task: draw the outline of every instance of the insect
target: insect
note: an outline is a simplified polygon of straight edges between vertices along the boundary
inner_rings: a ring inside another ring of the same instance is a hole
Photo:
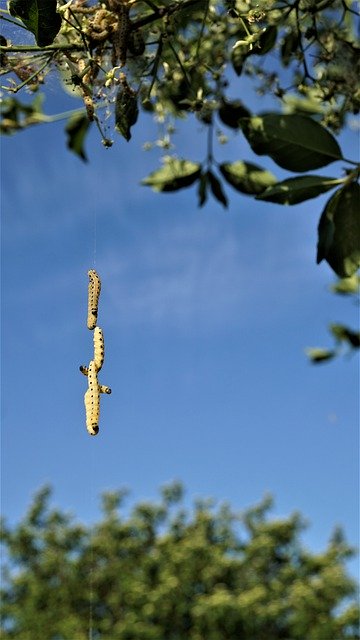
[[[115,13],[118,19],[117,28],[113,33],[112,40],[113,46],[112,63],[115,67],[119,61],[121,67],[125,66],[127,56],[128,40],[131,28],[131,22],[129,16],[129,6],[127,0],[107,0],[107,3],[110,10]]]
[[[87,430],[90,435],[96,435],[99,431],[100,396],[99,387],[99,383],[98,383],[95,363],[92,359],[89,364],[88,373],[88,388],[84,395],[84,399],[86,414],[86,424]]]
[[[90,330],[93,330],[95,327],[97,322],[98,308],[98,304],[101,288],[101,284],[100,277],[94,269],[88,271],[89,280],[88,291],[88,312],[87,325]]]
[[[97,371],[100,371],[103,365],[104,361],[104,341],[103,332],[100,327],[96,326],[94,330],[94,334],[93,338],[94,342],[94,358],[95,364]]]
[[[111,388],[105,385],[99,384],[99,392],[102,393],[111,394]],[[88,375],[88,369],[86,366],[82,365],[81,364],[79,368],[81,373],[87,377]]]

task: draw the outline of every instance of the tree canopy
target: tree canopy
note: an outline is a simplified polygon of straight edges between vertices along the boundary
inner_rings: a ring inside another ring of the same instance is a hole
[[[210,194],[226,208],[228,200],[225,186],[247,196],[281,205],[293,205],[332,191],[319,219],[317,262],[326,261],[339,277],[351,277],[360,265],[359,164],[356,158],[345,158],[335,135],[350,125],[352,114],[358,114],[360,104],[358,23],[357,3],[350,0],[157,0],[71,0],[67,2],[52,0],[10,0],[8,10],[1,11],[6,34],[0,37],[4,96],[1,127],[3,133],[10,134],[32,125],[67,118],[66,129],[68,147],[86,161],[85,141],[90,125],[96,123],[104,146],[111,146],[117,134],[129,141],[141,111],[149,113],[163,129],[156,144],[164,150],[163,165],[144,178],[143,183],[160,192],[172,192],[196,185],[199,206],[204,205]],[[178,157],[173,150],[177,120],[192,117],[200,121],[208,141],[205,160]],[[243,133],[254,154],[268,157],[278,166],[290,172],[289,178],[281,179],[267,169],[244,158],[218,163],[214,145],[225,143],[228,135]],[[48,75],[56,71],[60,88],[82,99],[83,107],[68,114],[43,114],[42,99]],[[274,97],[275,111],[253,114],[241,90],[241,81],[246,75],[258,93]],[[340,175],[325,175],[312,173],[337,161],[343,162]],[[15,95],[25,90],[34,94],[34,100],[19,101]],[[108,116],[112,114],[114,119],[109,128]]]
[[[162,500],[156,503],[144,502],[135,505],[129,515],[123,515],[121,507],[125,492],[105,492],[102,497],[102,519],[92,525],[80,524],[67,514],[49,506],[50,488],[39,490],[23,520],[14,527],[3,526],[3,537],[5,565],[2,587],[2,631],[4,640],[86,640],[90,629],[94,640],[295,640],[354,640],[359,638],[358,613],[355,583],[346,572],[345,561],[353,554],[340,529],[335,529],[324,552],[313,553],[302,546],[300,536],[306,524],[298,512],[283,518],[270,518],[272,500],[268,495],[258,504],[239,515],[227,504],[214,505],[211,500],[197,500],[191,510],[185,510],[181,502],[184,488],[178,483],[173,483],[162,488]]]

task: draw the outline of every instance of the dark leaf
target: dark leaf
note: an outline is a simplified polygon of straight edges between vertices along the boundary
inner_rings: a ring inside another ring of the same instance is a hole
[[[250,53],[260,55],[264,55],[270,51],[274,46],[276,42],[277,36],[277,26],[271,25],[265,29],[261,34],[257,43]]]
[[[231,57],[231,62],[234,70],[237,76],[241,75],[244,64],[248,54],[248,48],[237,47],[237,48],[232,50]]]
[[[27,29],[33,33],[39,47],[44,47],[52,44],[61,27],[61,19],[60,15],[56,10],[56,0],[10,0],[9,5],[9,11],[12,16],[21,19]]]
[[[342,341],[348,342],[353,348],[360,348],[360,331],[354,331],[350,329],[343,325],[337,324],[330,325],[330,330],[333,335],[337,341],[341,342]]]
[[[221,184],[218,178],[210,171],[208,171],[207,174],[212,194],[225,208],[228,206],[228,201]]]
[[[205,174],[201,174],[199,181],[198,188],[198,196],[199,200],[198,202],[199,208],[203,206],[207,200],[208,195],[207,193],[208,181],[208,177],[207,173],[203,173]]]
[[[224,98],[223,99],[218,112],[220,119],[223,123],[231,128],[235,129],[239,129],[239,122],[241,118],[246,117],[250,117],[251,115],[250,111],[248,110],[240,100],[228,101]]]
[[[83,161],[87,162],[87,157],[84,148],[84,141],[91,123],[85,114],[76,114],[69,119],[65,129],[68,137],[67,144],[68,148],[80,157]]]
[[[117,94],[115,108],[115,128],[128,142],[131,138],[130,128],[137,122],[139,112],[137,95],[125,82],[119,89]]]
[[[256,198],[258,199],[281,204],[292,205],[296,204],[315,197],[335,187],[339,183],[338,179],[312,175],[291,178],[275,184],[269,187],[261,194]]]
[[[323,127],[309,117],[298,115],[280,115],[272,113],[266,115],[241,119],[242,130],[254,152],[260,155],[268,155],[280,166],[293,172],[303,172],[321,167],[342,158],[340,147],[334,137]]]
[[[291,30],[285,37],[282,44],[281,49],[281,59],[284,66],[288,66],[288,65],[293,58],[293,54],[297,49],[299,45],[299,36],[297,30]]]
[[[176,191],[182,188],[185,188],[193,184],[199,177],[201,173],[201,166],[197,163],[186,160],[181,160],[171,157],[165,158],[164,166],[160,169],[153,172],[141,181],[141,184],[151,186],[155,191],[168,192]]]
[[[351,276],[360,268],[360,216],[359,212],[360,190],[359,184],[355,182],[351,183],[337,190],[327,203],[321,215],[318,227],[318,237],[317,264],[325,259],[338,276],[342,278]]]
[[[256,164],[240,161],[232,163],[223,163],[218,167],[221,173],[228,183],[240,192],[249,195],[255,195],[260,194],[270,185],[274,184],[276,181],[276,177],[270,172],[263,169]]]

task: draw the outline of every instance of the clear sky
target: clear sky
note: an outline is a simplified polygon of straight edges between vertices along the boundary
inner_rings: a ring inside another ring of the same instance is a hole
[[[172,479],[183,480],[188,498],[212,496],[240,510],[260,500],[266,491],[275,497],[274,515],[286,515],[299,509],[311,524],[303,539],[315,552],[324,548],[334,526],[341,523],[350,542],[358,544],[358,359],[345,357],[323,366],[310,365],[303,350],[308,346],[333,346],[326,327],[331,321],[356,325],[357,309],[353,303],[328,292],[335,277],[326,264],[315,265],[318,218],[327,196],[291,208],[258,202],[229,190],[230,204],[227,212],[214,200],[198,210],[195,188],[172,194],[156,194],[138,182],[158,165],[157,153],[142,151],[141,144],[157,136],[148,118],[142,118],[129,144],[117,135],[113,149],[103,149],[95,127],[86,145],[90,161],[87,165],[66,150],[62,123],[34,128],[2,140],[2,293],[3,315],[2,372],[2,513],[14,524],[23,515],[35,491],[48,482],[54,487],[53,502],[88,523],[98,517],[98,495],[104,490],[129,486],[132,501],[157,498],[158,487]],[[92,333],[86,328],[88,269],[95,267],[103,280],[98,319],[105,336],[106,357],[100,381],[112,387],[112,395],[101,397],[100,434],[94,438],[86,433],[83,399],[87,384],[78,367],[92,358]],[[246,159],[267,167],[281,177],[287,175],[272,163],[253,155],[241,133],[227,146],[215,150],[218,160]],[[195,161],[205,158],[205,138],[198,123],[180,131],[177,153]],[[343,138],[347,157],[356,155],[350,134]],[[56,110],[56,93],[44,104],[48,113]],[[340,163],[328,166],[323,174],[338,176]]]

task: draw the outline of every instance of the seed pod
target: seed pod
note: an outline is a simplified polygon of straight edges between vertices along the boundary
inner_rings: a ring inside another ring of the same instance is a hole
[[[95,270],[89,270],[88,273],[89,278],[88,293],[88,312],[87,325],[90,330],[93,330],[95,327],[97,322],[98,308],[98,304],[101,287],[101,282],[99,276]]]
[[[86,424],[87,430],[90,435],[96,435],[99,430],[100,397],[99,386],[97,378],[97,374],[95,364],[96,363],[92,360],[89,365],[88,372],[88,388],[85,394],[84,399],[86,414]]]

